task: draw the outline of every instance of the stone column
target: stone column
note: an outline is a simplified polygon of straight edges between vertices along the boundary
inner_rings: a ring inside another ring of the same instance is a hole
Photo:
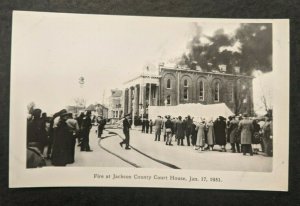
[[[132,112],[131,107],[132,109],[131,105],[132,107],[132,90],[130,86],[128,93],[128,113],[131,113]]]
[[[142,102],[143,87],[142,84],[139,84],[139,110],[140,112],[143,107]]]
[[[159,103],[159,85],[156,84],[155,91],[155,97],[156,99],[155,106],[158,106],[159,105],[158,101]]]
[[[144,110],[144,114],[145,113],[146,105],[146,92],[147,84],[143,86],[143,95],[142,102]]]
[[[137,113],[135,114],[139,115],[139,102],[138,95],[139,97],[137,85],[135,85],[134,88],[134,101],[135,99],[134,104],[135,102],[134,108],[135,112],[134,110],[134,114]]]
[[[126,87],[123,92],[124,92],[123,95],[123,99],[124,97],[123,102],[123,111],[124,115],[128,113],[128,92]]]
[[[151,89],[151,85],[153,84],[149,83],[149,106],[153,105],[152,104],[152,100]]]

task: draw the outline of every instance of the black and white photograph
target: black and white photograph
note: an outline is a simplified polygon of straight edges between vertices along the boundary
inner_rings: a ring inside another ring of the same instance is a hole
[[[209,19],[125,16],[13,11],[12,40],[10,127],[10,187],[89,186],[146,187],[160,187],[206,189],[287,190],[288,175],[289,73],[289,20]]]

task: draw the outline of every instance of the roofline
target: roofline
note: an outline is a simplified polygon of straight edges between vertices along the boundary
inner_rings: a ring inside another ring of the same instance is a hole
[[[124,84],[128,83],[137,79],[141,78],[142,76],[142,78],[147,77],[154,78],[155,79],[159,79],[162,77],[160,75],[148,74],[143,74],[139,75],[123,83]]]
[[[247,75],[243,75],[231,74],[224,73],[208,72],[201,71],[189,69],[172,68],[170,68],[162,67],[159,69],[164,70],[170,70],[184,72],[190,72],[197,73],[206,74],[221,75],[226,76],[239,77],[250,78],[254,79],[255,77]]]

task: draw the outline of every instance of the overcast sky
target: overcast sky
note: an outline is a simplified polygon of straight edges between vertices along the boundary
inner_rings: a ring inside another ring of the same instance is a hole
[[[26,12],[14,13],[13,24],[12,68],[15,72],[14,79],[22,86],[18,89],[28,103],[33,101],[42,109],[49,113],[53,113],[67,105],[74,104],[74,98],[84,96],[88,103],[102,102],[103,90],[108,98],[111,88],[122,88],[122,83],[141,72],[147,63],[157,66],[159,62],[164,62],[181,56],[186,50],[187,44],[195,32],[194,21],[179,21],[175,19],[132,17],[91,15]],[[226,34],[233,34],[238,27],[239,23],[222,23],[204,22],[199,20],[198,24],[201,25],[205,35],[211,35],[218,29],[223,28]],[[82,75],[85,79],[85,86],[80,89],[78,80]]]

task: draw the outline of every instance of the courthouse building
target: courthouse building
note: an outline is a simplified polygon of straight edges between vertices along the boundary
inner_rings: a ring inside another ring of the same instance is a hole
[[[134,112],[135,116],[139,116],[147,114],[147,110],[148,106],[171,106],[180,104],[191,103],[211,104],[220,103],[225,103],[227,106],[233,113],[238,114],[244,113],[253,114],[253,94],[252,83],[253,77],[241,74],[237,66],[232,73],[226,73],[226,66],[220,64],[219,69],[207,72],[195,69],[172,67],[168,67],[161,65],[156,73],[146,72],[124,83],[125,87],[124,94],[124,114]]]

